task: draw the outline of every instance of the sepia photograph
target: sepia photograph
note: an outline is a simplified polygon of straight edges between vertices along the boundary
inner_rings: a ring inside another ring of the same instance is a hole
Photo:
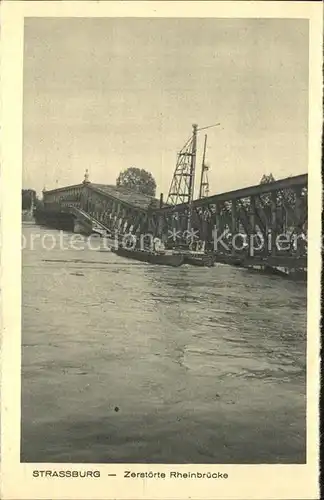
[[[308,65],[308,22],[304,20],[258,19],[25,19],[24,66],[22,233],[24,242],[22,269],[22,420],[21,461],[39,462],[270,463],[306,463],[306,356]]]
[[[288,16],[236,15],[187,15],[178,8],[170,15],[151,13],[123,15],[113,10],[107,15],[66,15],[58,8],[56,15],[26,15],[23,19],[21,86],[21,178],[17,183],[21,253],[17,272],[21,274],[19,362],[19,417],[14,417],[20,437],[15,460],[25,467],[32,463],[28,478],[50,489],[56,478],[98,481],[103,465],[109,465],[105,477],[185,481],[190,495],[190,481],[209,481],[211,493],[231,479],[227,465],[307,466],[309,462],[309,414],[310,354],[316,371],[316,348],[310,351],[309,342],[320,338],[316,317],[318,295],[314,255],[319,257],[320,233],[312,219],[316,198],[320,214],[320,165],[310,148],[320,143],[320,132],[314,128],[310,110],[316,102],[311,93],[311,24],[306,15]],[[118,464],[124,467],[121,475],[112,468]],[[310,310],[316,321],[310,329]],[[149,498],[144,490],[136,498]],[[315,280],[311,297],[310,279]]]

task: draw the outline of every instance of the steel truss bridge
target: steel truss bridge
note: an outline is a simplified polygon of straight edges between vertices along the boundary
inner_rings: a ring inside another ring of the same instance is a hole
[[[162,239],[168,247],[178,247],[190,239],[194,246],[197,241],[204,242],[205,248],[215,253],[217,259],[222,262],[250,266],[282,267],[288,269],[307,269],[307,173],[269,183],[249,187],[193,200],[190,207],[185,203],[170,205],[148,196],[137,193],[121,187],[91,183],[86,177],[83,183],[43,192],[44,209],[39,220],[46,225],[51,224],[59,228],[58,220],[72,221],[74,230],[78,232],[78,227],[91,231],[101,229],[112,235],[118,233],[119,237],[131,234],[136,236],[149,235]],[[188,227],[188,213],[189,209],[191,218],[190,231]]]

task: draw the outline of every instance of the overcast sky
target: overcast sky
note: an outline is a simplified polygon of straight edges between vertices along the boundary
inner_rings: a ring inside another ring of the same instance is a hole
[[[24,161],[23,186],[41,191],[44,185],[47,189],[81,182],[88,167],[91,182],[113,184],[121,170],[134,166],[150,170],[158,183],[157,195],[162,191],[166,197],[176,163],[176,155],[190,135],[192,124],[197,123],[201,127],[220,122],[221,126],[208,131],[207,161],[210,165],[210,194],[257,184],[264,173],[271,173],[278,178],[307,172],[308,72],[308,22],[304,20],[231,19],[162,19],[132,18],[70,19],[59,18],[45,19],[26,19],[25,30],[24,80]],[[204,134],[199,135],[197,167],[200,168]]]

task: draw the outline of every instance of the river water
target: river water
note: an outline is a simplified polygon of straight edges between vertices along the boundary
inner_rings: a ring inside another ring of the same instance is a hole
[[[21,460],[25,462],[132,463],[305,463],[306,363],[306,285],[275,276],[267,276],[224,265],[207,268],[154,266],[125,259],[98,248],[100,240],[93,240],[92,248],[72,249],[71,235],[24,224],[22,312],[22,413]]]

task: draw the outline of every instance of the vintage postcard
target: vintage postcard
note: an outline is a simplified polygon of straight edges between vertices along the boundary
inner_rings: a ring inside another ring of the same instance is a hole
[[[2,336],[1,397],[1,497],[5,500],[68,499],[81,500],[154,499],[310,500],[319,498],[319,383],[321,235],[321,170],[323,7],[321,2],[116,1],[3,1],[1,8],[1,317]]]

